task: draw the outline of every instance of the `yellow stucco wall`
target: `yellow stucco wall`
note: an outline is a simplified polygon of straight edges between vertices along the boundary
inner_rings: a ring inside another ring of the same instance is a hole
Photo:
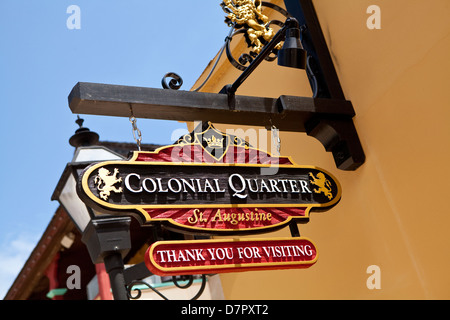
[[[450,299],[450,210],[447,202],[450,197],[448,193],[450,152],[450,0],[314,0],[314,4],[346,98],[352,101],[356,114],[354,121],[366,155],[366,163],[353,173],[336,169],[331,153],[326,152],[320,142],[302,133],[281,133],[281,154],[291,156],[298,164],[315,165],[331,172],[340,181],[343,191],[341,202],[334,208],[324,213],[312,213],[309,224],[299,226],[301,234],[313,240],[319,251],[319,261],[310,269],[233,273],[220,275],[226,299]],[[304,71],[279,67],[274,63],[264,62],[239,89],[237,94],[276,97],[283,95],[311,96],[311,91]],[[233,82],[240,73],[223,58],[218,70],[202,91],[217,92],[226,84]],[[381,9],[381,30],[369,30],[366,25],[368,5],[377,4]],[[378,265],[381,271],[381,289],[369,290],[365,283],[370,275],[365,272],[369,265]],[[289,230],[285,229],[256,237],[290,236]],[[232,126],[216,125],[218,129],[224,130]],[[282,6],[284,1],[272,1]]]

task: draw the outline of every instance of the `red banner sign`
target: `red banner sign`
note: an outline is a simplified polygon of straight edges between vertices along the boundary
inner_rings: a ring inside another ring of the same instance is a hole
[[[318,256],[316,247],[308,238],[300,237],[298,238],[247,239],[238,240],[234,239],[179,241],[162,241],[152,244],[148,249],[145,256],[145,262],[148,269],[153,273],[161,276],[218,273],[258,270],[304,268],[311,267],[317,260]]]

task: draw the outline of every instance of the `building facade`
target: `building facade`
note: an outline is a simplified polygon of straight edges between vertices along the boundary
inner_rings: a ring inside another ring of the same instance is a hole
[[[345,171],[337,169],[332,157],[320,142],[304,133],[280,132],[281,155],[291,156],[297,164],[318,166],[332,172],[342,184],[342,199],[336,207],[324,213],[312,213],[309,223],[299,226],[301,235],[309,237],[316,242],[319,254],[318,262],[310,268],[303,270],[263,271],[221,275],[225,299],[448,299],[450,279],[446,270],[450,263],[450,254],[446,248],[450,242],[446,229],[450,222],[445,193],[449,172],[447,168],[450,158],[448,143],[450,139],[450,93],[446,88],[450,82],[450,63],[448,56],[450,49],[450,7],[447,1],[391,1],[313,0],[313,4],[345,97],[352,102],[356,115],[353,120],[366,157],[364,164],[355,171]],[[282,95],[312,97],[312,90],[304,70],[280,67],[274,62],[264,61],[237,90],[236,95],[261,96],[276,98]],[[230,65],[226,58],[222,58],[213,74],[201,91],[218,92],[226,85],[234,82],[241,72]],[[270,1],[282,7],[289,5],[294,7],[303,1]],[[287,229],[266,236],[291,236]],[[243,41],[233,49],[240,53],[246,45]],[[373,16],[372,5],[378,5],[380,16]],[[208,68],[194,87],[198,86],[209,72]],[[216,124],[223,131],[234,126]],[[378,18],[379,30],[374,24]]]

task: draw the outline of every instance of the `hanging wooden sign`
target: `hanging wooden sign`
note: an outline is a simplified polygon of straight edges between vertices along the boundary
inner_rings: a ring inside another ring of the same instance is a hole
[[[233,272],[276,269],[307,268],[311,266],[317,261],[318,257],[316,246],[306,237],[294,238],[253,239],[239,240],[234,239],[179,241],[162,241],[152,244],[147,250],[145,257],[145,263],[148,269],[154,274],[162,276]]]
[[[235,136],[222,133],[209,124],[202,128],[180,138],[175,144],[162,147],[153,152],[135,152],[128,161],[107,161],[94,164],[87,168],[80,176],[77,189],[80,198],[91,207],[101,212],[116,214],[131,214],[136,216],[142,224],[164,223],[178,229],[201,232],[226,234],[240,232],[263,232],[270,228],[281,227],[293,219],[302,219],[307,222],[311,211],[329,209],[339,202],[341,195],[341,189],[337,180],[329,173],[317,167],[296,165],[289,157],[274,157],[260,150],[251,147],[243,140]]]

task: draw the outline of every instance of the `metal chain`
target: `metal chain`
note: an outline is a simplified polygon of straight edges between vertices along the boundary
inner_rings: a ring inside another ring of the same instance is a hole
[[[132,127],[133,137],[137,145],[139,151],[141,151],[141,146],[142,136],[141,132],[138,128],[136,122],[137,122],[135,117],[134,116],[131,104],[130,107],[130,111],[131,115],[129,118],[130,123],[131,121]]]
[[[281,140],[279,136],[279,132],[278,128],[274,125],[271,126],[272,140],[275,145],[276,145],[277,155],[278,156],[280,156],[281,142]]]

